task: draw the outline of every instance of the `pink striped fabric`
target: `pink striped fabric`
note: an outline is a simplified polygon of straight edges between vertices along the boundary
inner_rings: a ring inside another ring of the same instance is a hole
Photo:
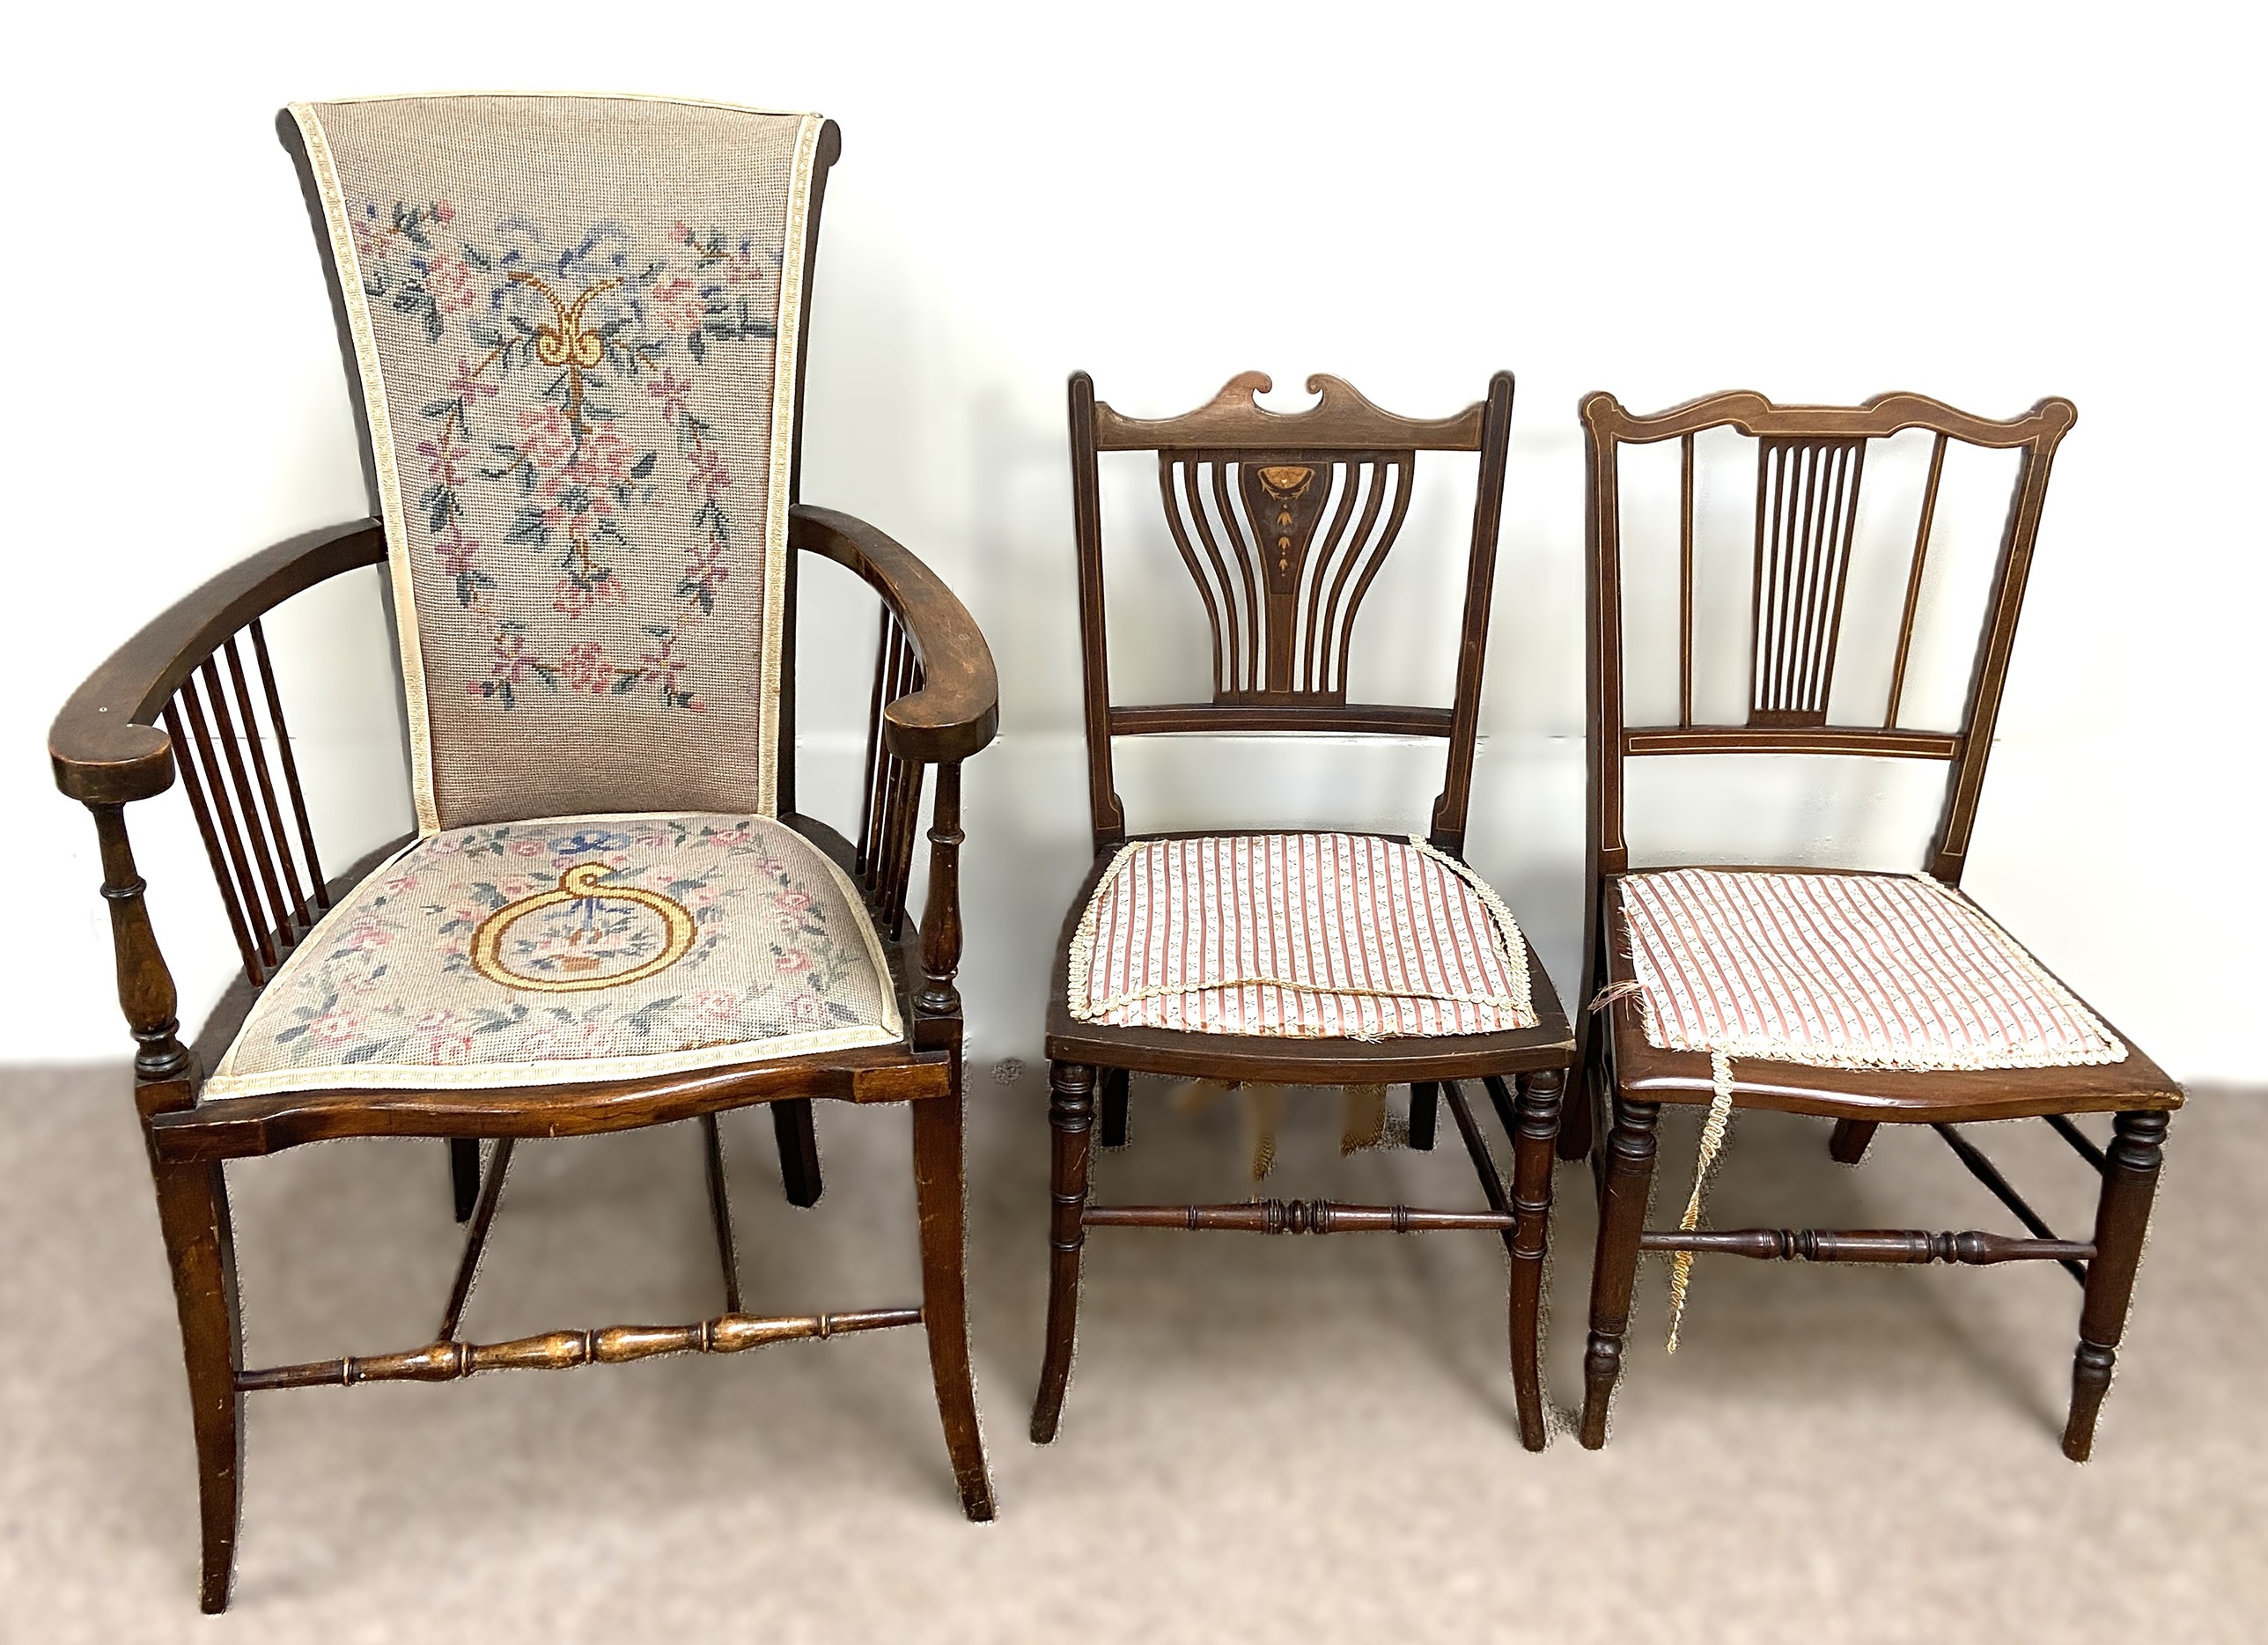
[[[1361,1039],[1492,1033],[1535,1026],[1523,939],[1504,904],[1462,865],[1417,840],[1343,833],[1277,833],[1138,841],[1125,847],[1107,871],[1084,915],[1070,954],[1070,1010],[1078,1021],[1220,1034]]]
[[[2120,1062],[2126,1051],[2103,1024],[1997,925],[1946,888],[1924,876],[1683,869],[1631,874],[1620,880],[1622,906],[1651,1045],[1823,1066],[1928,1069],[2073,1066]]]

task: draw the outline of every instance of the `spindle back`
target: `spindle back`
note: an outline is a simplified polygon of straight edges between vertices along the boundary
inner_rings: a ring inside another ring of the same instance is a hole
[[[1958,883],[1966,856],[2054,452],[2077,416],[2070,402],[2054,397],[2006,422],[1980,418],[1916,394],[1883,395],[1858,407],[1781,407],[1752,392],[1713,395],[1650,417],[1632,415],[1604,392],[1582,402],[1588,474],[1589,852],[1594,880],[1628,869],[1623,763],[1638,756],[1757,752],[1888,756],[1948,761],[1954,767],[1928,871],[1948,883]],[[2020,454],[1999,557],[1988,590],[1984,626],[1959,724],[1950,730],[1917,730],[1898,724],[1948,441]],[[1933,434],[1926,479],[1915,519],[1894,658],[1880,724],[1829,725],[1860,496],[1869,450],[1911,428]],[[1753,439],[1756,470],[1747,704],[1741,725],[1696,724],[1694,712],[1696,434],[1725,427]],[[1621,447],[1679,441],[1679,718],[1676,725],[1630,725],[1625,708]]]

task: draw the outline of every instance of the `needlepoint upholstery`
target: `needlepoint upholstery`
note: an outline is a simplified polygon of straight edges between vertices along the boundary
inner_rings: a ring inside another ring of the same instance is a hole
[[[1496,1033],[1535,1026],[1524,939],[1503,902],[1466,867],[1417,840],[1336,832],[1285,832],[1142,840],[1126,845],[1106,871],[1081,918],[1069,954],[1069,1011],[1076,1021],[1220,1034],[1359,1039]]]
[[[203,1091],[208,1098],[343,1088],[453,1088],[609,1080],[746,1064],[842,1047],[900,1043],[903,1035],[885,957],[857,891],[830,860],[785,824],[744,814],[571,817],[451,830],[421,841],[369,876],[317,925],[269,984]]]
[[[2108,1064],[2124,1060],[2126,1049],[2096,1017],[2005,931],[1956,893],[1924,875],[1680,869],[1626,874],[1617,883],[1646,1039],[1657,1048],[1756,1057],[1815,1066],[1919,1070],[2008,1068]]]
[[[420,832],[532,816],[634,810],[776,811],[775,768],[802,284],[820,118],[630,97],[455,96],[295,105],[354,346],[390,558]]]

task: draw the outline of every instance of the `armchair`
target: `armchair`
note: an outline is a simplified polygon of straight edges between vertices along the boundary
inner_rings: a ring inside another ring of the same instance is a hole
[[[294,106],[278,119],[313,214],[357,402],[374,517],[291,539],[217,576],[146,626],[85,681],[55,720],[49,743],[58,786],[90,809],[99,837],[136,1088],[182,1331],[200,1471],[203,1609],[227,1605],[238,1528],[245,1395],[269,1389],[607,1363],[921,1324],[961,1506],[976,1520],[993,1512],[971,1385],[963,1295],[960,767],[997,729],[997,682],[984,639],[950,591],[907,550],[858,519],[797,501],[806,292],[825,181],[840,145],[833,122],[650,98],[468,96]],[[243,1362],[225,1165],[330,1138],[447,1139],[467,1245],[435,1339],[401,1352],[260,1368]],[[603,1132],[689,1118],[703,1126],[725,1308],[691,1324],[565,1330],[490,1345],[459,1329],[517,1140]],[[820,1197],[812,1100],[911,1103],[923,1292],[920,1305],[776,1317],[743,1311],[716,1120],[727,1109],[771,1105],[791,1199]],[[326,879],[261,619],[290,597],[350,569],[387,567],[406,695],[417,830]],[[883,608],[856,840],[795,808],[795,565],[811,553],[863,578]],[[186,1044],[125,815],[180,778],[203,839],[244,969],[195,1039]],[[933,773],[925,905],[917,924],[906,906],[924,789]]]

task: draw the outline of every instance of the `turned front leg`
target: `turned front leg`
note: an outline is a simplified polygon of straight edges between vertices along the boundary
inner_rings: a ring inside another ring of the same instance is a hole
[[[914,1002],[923,1019],[955,1019],[955,1038],[961,1002],[954,982],[961,956],[963,938],[959,896],[959,852],[966,837],[961,827],[961,767],[957,762],[938,766],[928,838],[931,845],[927,897],[920,926],[922,985]]]
[[[2090,1457],[2098,1414],[2115,1370],[2116,1352],[2124,1331],[2153,1203],[2169,1116],[2162,1110],[2119,1113],[2116,1120],[2116,1135],[2106,1154],[2095,1236],[2095,1255],[2088,1264],[2078,1348],[2074,1359],[2072,1402],[2063,1441],[2064,1454],[2077,1462]]]
[[[1561,1124],[1565,1074],[1555,1070],[1529,1074],[1521,1080],[1516,1101],[1513,1207],[1517,1221],[1512,1243],[1510,1329],[1516,1402],[1523,1445],[1531,1451],[1543,1450],[1547,1442],[1540,1361],[1541,1315],[1556,1143]]]
[[[197,1458],[202,1538],[200,1597],[202,1610],[215,1614],[227,1608],[240,1518],[243,1396],[234,1382],[241,1363],[241,1331],[225,1181],[219,1163],[159,1163],[152,1154],[151,1167],[158,1214],[175,1293]],[[193,1058],[179,1039],[175,986],[156,941],[120,805],[91,805],[105,872],[101,892],[110,908],[119,1002],[137,1045],[135,1097],[144,1128],[159,1114],[188,1109],[195,1100]]]
[[[1585,1364],[1586,1392],[1579,1438],[1584,1448],[1596,1450],[1605,1443],[1608,1410],[1621,1369],[1644,1223],[1656,1156],[1659,1104],[1616,1096],[1614,1125],[1608,1141],[1592,1291],[1590,1327]]]
[[[1073,1352],[1095,1103],[1095,1070],[1087,1065],[1058,1062],[1051,1065],[1049,1120],[1051,1132],[1050,1279],[1045,1355],[1030,1431],[1035,1443],[1048,1443],[1057,1434]]]

